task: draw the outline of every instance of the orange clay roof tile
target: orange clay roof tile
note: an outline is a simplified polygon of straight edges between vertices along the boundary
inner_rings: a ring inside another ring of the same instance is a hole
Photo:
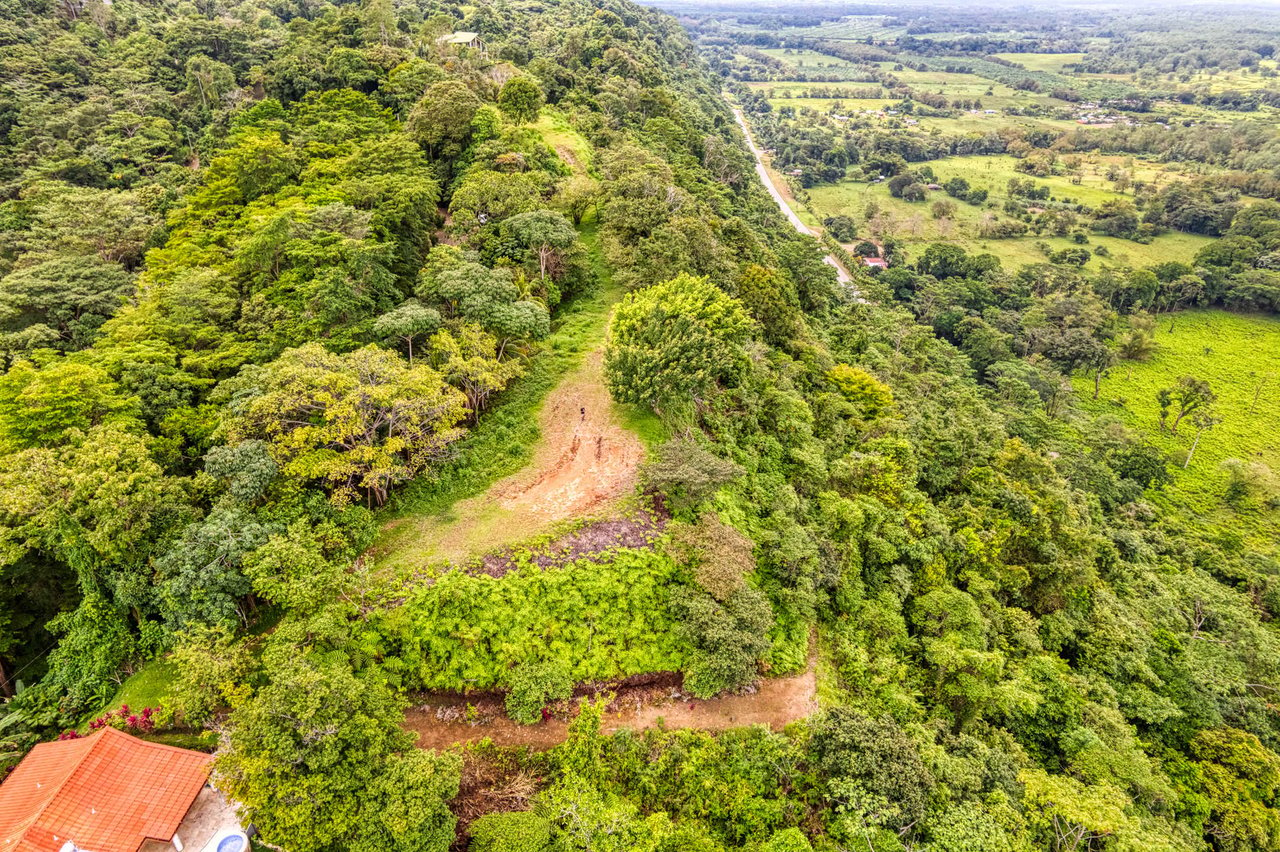
[[[146,839],[170,840],[208,778],[210,755],[139,740],[110,727],[84,738],[43,743],[35,747],[0,786],[0,852],[58,852],[69,839],[84,852],[136,852]]]

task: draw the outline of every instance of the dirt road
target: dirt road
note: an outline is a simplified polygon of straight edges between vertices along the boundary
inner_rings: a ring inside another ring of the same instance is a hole
[[[755,143],[741,110],[733,106],[734,116],[746,139],[748,145],[755,159],[756,171],[768,191],[792,225],[801,233],[816,237],[821,235],[803,223],[777,187],[767,169],[762,152]],[[833,254],[824,256],[824,262],[836,269],[839,283],[851,284],[852,279],[849,273]]]
[[[588,351],[581,366],[565,377],[547,397],[539,414],[542,436],[528,465],[513,475],[495,483],[483,493],[455,504],[446,514],[398,519],[393,552],[380,557],[395,565],[412,561],[415,567],[441,561],[459,562],[540,534],[560,522],[601,513],[613,503],[636,492],[637,471],[644,453],[639,437],[622,426],[602,378],[603,349]]]
[[[815,672],[812,665],[808,671],[793,677],[763,679],[755,692],[703,700],[686,697],[671,698],[671,687],[657,695],[630,693],[624,689],[616,702],[617,711],[606,714],[601,728],[607,733],[625,728],[639,730],[657,725],[660,719],[668,729],[685,728],[713,731],[763,724],[777,730],[790,723],[807,717],[817,711]],[[481,723],[471,724],[464,718],[468,699],[450,696],[433,698],[407,710],[404,727],[419,734],[418,747],[442,749],[454,744],[476,742],[487,737],[499,746],[528,746],[540,750],[554,747],[567,737],[568,722],[553,717],[534,725],[522,725],[506,717],[494,699],[478,705]]]
[[[549,396],[540,414],[543,438],[530,465],[515,475],[494,485],[492,495],[504,509],[527,513],[549,523],[587,515],[604,503],[634,491],[638,467],[644,452],[638,437],[617,424],[602,373],[603,351],[599,348],[587,354],[583,367],[567,378]]]

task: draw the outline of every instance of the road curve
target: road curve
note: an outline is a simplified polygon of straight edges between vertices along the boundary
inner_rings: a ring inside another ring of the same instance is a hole
[[[773,181],[765,165],[763,153],[755,143],[741,110],[731,105],[734,116],[746,139],[748,145],[754,157],[757,174],[788,220],[800,233],[815,237],[821,236],[803,223],[790,206]],[[849,273],[834,255],[827,254],[823,261],[836,269],[838,282],[848,284],[853,280]]]

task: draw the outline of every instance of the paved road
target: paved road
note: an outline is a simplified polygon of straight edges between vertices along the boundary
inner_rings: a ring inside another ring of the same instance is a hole
[[[773,181],[765,165],[762,152],[755,143],[741,110],[733,106],[734,116],[743,133],[755,159],[757,173],[768,191],[792,225],[800,232],[807,235],[818,237],[818,233],[803,223],[790,206]],[[824,262],[836,269],[839,283],[851,283],[852,279],[848,272],[835,256],[830,254],[824,257]]]

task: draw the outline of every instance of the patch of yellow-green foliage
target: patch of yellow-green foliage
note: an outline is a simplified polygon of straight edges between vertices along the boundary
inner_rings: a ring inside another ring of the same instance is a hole
[[[683,669],[686,655],[669,607],[672,590],[679,586],[686,570],[668,555],[656,550],[616,549],[602,563],[585,559],[559,568],[544,569],[529,562],[527,553],[517,555],[518,566],[501,578],[449,570],[412,591],[405,605],[379,616],[379,628],[396,649],[393,662],[406,685],[430,689],[490,689],[506,687],[511,671],[522,666],[555,665],[568,673],[574,683]]]
[[[1172,458],[1176,479],[1158,499],[1184,510],[1186,515],[1219,525],[1256,539],[1255,543],[1274,550],[1274,543],[1267,544],[1280,522],[1275,511],[1257,507],[1241,512],[1223,502],[1230,478],[1222,463],[1233,458],[1246,462],[1262,462],[1273,470],[1280,470],[1280,360],[1280,319],[1271,316],[1243,315],[1215,310],[1182,312],[1160,318],[1155,333],[1158,352],[1147,362],[1119,362],[1102,380],[1099,400],[1092,400],[1093,380],[1077,377],[1076,386],[1085,407],[1093,413],[1115,413],[1129,426],[1141,430]],[[1217,397],[1214,409],[1221,422],[1203,434],[1187,469],[1181,469],[1197,430],[1185,420],[1175,436],[1160,428],[1157,391],[1174,385],[1183,375],[1207,380]]]

